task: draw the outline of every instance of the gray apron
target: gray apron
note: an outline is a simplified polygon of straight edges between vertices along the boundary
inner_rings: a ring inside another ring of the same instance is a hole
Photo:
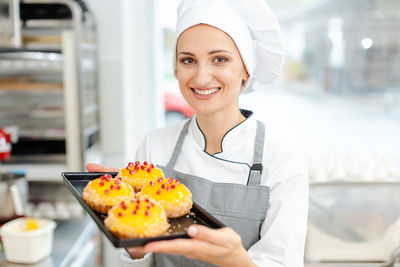
[[[269,195],[270,191],[269,187],[260,185],[262,170],[263,172],[262,162],[265,132],[264,124],[257,120],[257,129],[255,142],[253,162],[248,179],[248,185],[229,183],[215,183],[203,178],[192,175],[179,172],[173,169],[176,163],[189,127],[190,120],[189,119],[182,129],[170,160],[166,167],[159,166],[163,171],[166,177],[172,177],[179,180],[189,188],[192,193],[193,201],[202,207],[227,226],[232,228],[241,236],[243,247],[247,250],[260,239],[259,233],[267,211],[269,203]],[[154,253],[154,266],[160,267],[163,266],[169,267],[178,266],[215,266],[208,263],[193,260],[183,256],[177,256],[168,254]]]

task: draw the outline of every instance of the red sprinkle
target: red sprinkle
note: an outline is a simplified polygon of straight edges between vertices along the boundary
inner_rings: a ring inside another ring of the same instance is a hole
[[[150,181],[150,186],[154,186],[155,185],[154,181]]]
[[[154,208],[154,203],[150,202],[152,208],[153,206]]]
[[[161,194],[161,189],[160,189],[155,193],[160,194]]]
[[[161,188],[162,187],[164,190],[165,188],[165,184],[162,184]]]
[[[150,216],[150,212],[147,210],[146,209],[145,214],[146,216]]]
[[[149,173],[153,170],[150,168],[148,168],[147,171]]]
[[[147,198],[146,197],[145,202],[149,203],[151,201]]]
[[[140,163],[141,162],[137,161],[135,163],[136,167],[138,165],[140,165]]]
[[[129,162],[128,165],[128,166],[132,166],[133,164],[133,162]]]
[[[122,211],[121,213],[120,211],[118,214],[119,217],[122,217],[123,215]]]
[[[120,190],[121,188],[120,184],[119,186],[118,184],[116,187],[116,190]]]
[[[167,189],[168,193],[169,192],[171,191],[171,187],[169,186]]]
[[[107,181],[111,181],[111,177],[106,176],[105,179]]]
[[[172,189],[175,189],[177,187],[175,186],[177,185],[173,184],[171,185]]]
[[[145,161],[144,160],[143,165],[148,165],[148,163],[149,162]]]
[[[160,177],[156,180],[160,183],[163,181],[163,177]]]
[[[130,170],[129,173],[131,175],[135,174],[135,171],[134,170]],[[135,170],[136,170],[136,169],[135,168]]]
[[[100,181],[99,184],[100,186],[104,186],[104,182],[102,181]]]
[[[150,209],[152,206],[149,204],[147,204],[146,209]]]
[[[111,178],[113,177],[109,174],[105,174],[105,177],[107,178]]]
[[[115,184],[117,184],[117,185],[121,183],[121,179],[120,178],[116,178],[115,180]]]
[[[180,184],[179,180],[175,180],[175,185],[179,185]]]
[[[154,165],[152,164],[150,164],[150,168],[154,168]]]
[[[135,201],[139,204],[140,203],[140,199],[138,199]]]
[[[114,189],[114,185],[112,183],[110,186],[111,191],[112,190]]]
[[[105,179],[104,175],[103,177],[102,175],[100,178],[101,181],[104,181]]]
[[[138,213],[136,212],[138,211],[134,210],[133,209],[132,214],[136,215]]]
[[[144,170],[145,168],[144,164],[143,166],[142,164],[141,169]]]
[[[105,194],[109,194],[110,192],[107,188],[105,191]]]
[[[173,178],[171,177],[168,178],[168,183],[171,184],[173,182]]]

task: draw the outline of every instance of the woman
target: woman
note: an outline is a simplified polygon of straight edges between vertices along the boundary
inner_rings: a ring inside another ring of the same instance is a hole
[[[286,152],[278,145],[267,137],[263,123],[255,120],[251,111],[239,110],[239,94],[261,88],[274,79],[280,71],[282,59],[282,42],[278,24],[273,14],[263,0],[236,1],[232,0],[188,0],[182,2],[178,10],[176,52],[174,66],[182,95],[195,110],[197,114],[192,118],[172,126],[154,131],[148,135],[138,149],[136,160],[153,162],[160,165],[166,175],[177,178],[189,187],[193,194],[193,200],[228,226],[217,230],[198,225],[189,226],[188,233],[192,238],[149,243],[142,248],[128,248],[131,259],[126,255],[122,257],[134,266],[206,266],[197,260],[220,266],[302,266],[307,219],[308,185],[306,166],[302,160]],[[86,168],[90,171],[107,171],[112,170],[90,163]]]

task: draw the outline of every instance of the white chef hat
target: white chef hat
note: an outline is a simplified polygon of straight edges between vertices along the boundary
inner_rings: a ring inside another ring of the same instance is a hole
[[[276,17],[264,0],[183,0],[178,8],[177,15],[176,35],[174,48],[175,50],[173,61],[174,74],[176,69],[176,42],[182,32],[191,27],[198,24],[207,24],[215,27],[227,33],[234,41],[240,53],[250,77],[241,93],[248,93],[258,89],[265,88],[266,85],[276,79],[280,74],[283,62],[284,48],[281,31]]]

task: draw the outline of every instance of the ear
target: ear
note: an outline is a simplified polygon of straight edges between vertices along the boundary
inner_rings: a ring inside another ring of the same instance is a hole
[[[244,82],[247,82],[249,78],[250,75],[249,75],[247,71],[246,70],[246,74],[244,78],[243,79]]]

